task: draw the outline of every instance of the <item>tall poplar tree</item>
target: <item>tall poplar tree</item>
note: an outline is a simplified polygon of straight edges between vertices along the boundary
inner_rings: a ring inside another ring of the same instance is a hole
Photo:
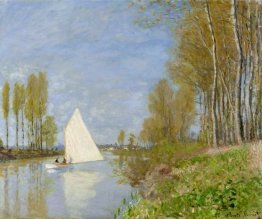
[[[25,88],[23,84],[22,83],[19,87],[20,98],[20,102],[21,106],[20,105],[21,115],[21,122],[22,138],[22,147],[24,147],[24,145],[25,132],[24,127],[25,129],[24,125],[24,119],[25,107],[26,97]]]
[[[21,108],[21,104],[20,91],[20,85],[16,82],[14,86],[13,94],[12,109],[15,116],[16,124],[16,147],[18,148],[19,143],[18,142],[18,138],[19,122],[19,112]]]
[[[36,117],[37,99],[37,89],[38,81],[36,76],[34,75],[36,74],[31,74],[28,79],[27,83],[26,92],[25,114],[25,115],[28,122],[28,135],[30,147],[32,149],[36,149],[35,132],[35,121]]]
[[[9,99],[10,87],[8,82],[5,82],[4,87],[3,85],[2,98],[2,104],[3,116],[5,120],[6,124],[6,147],[8,150],[8,142],[9,132],[8,128],[9,112]]]
[[[40,129],[40,148],[42,151],[43,143],[43,132],[42,130],[43,118],[46,114],[47,110],[48,90],[48,83],[46,75],[46,73],[42,72],[40,72],[38,76],[38,86],[39,94],[38,99],[39,111]]]
[[[117,141],[120,146],[123,145],[124,145],[125,137],[125,131],[124,130],[120,130],[119,134],[118,135]]]

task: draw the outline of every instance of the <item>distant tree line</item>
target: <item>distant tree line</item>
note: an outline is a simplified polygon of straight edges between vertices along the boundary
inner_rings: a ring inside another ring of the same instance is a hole
[[[25,145],[25,137],[27,140],[27,144],[28,148],[36,150],[43,150],[45,144],[46,150],[48,146],[52,146],[56,143],[57,129],[54,116],[47,115],[48,99],[48,82],[47,78],[46,73],[40,72],[37,74],[31,74],[28,78],[26,86],[24,84],[17,82],[14,85],[12,96],[12,101],[10,101],[11,96],[10,93],[10,86],[8,82],[5,82],[2,92],[2,105],[3,117],[5,121],[6,131],[6,139],[5,146],[8,150],[9,146],[9,119],[10,109],[12,109],[15,118],[16,124],[15,130],[16,134],[16,142],[15,144],[18,149],[21,146],[23,149]],[[18,140],[21,139],[21,142]]]

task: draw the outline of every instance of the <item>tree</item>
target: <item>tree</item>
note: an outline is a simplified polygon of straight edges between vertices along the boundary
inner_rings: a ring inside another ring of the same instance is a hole
[[[12,106],[13,112],[15,116],[16,122],[16,147],[18,148],[19,143],[18,142],[18,137],[19,121],[19,113],[21,109],[21,105],[20,86],[18,83],[15,83],[14,87],[13,96]]]
[[[183,141],[190,137],[190,135],[189,131],[194,121],[196,116],[194,98],[195,98],[195,94],[193,89],[192,88],[185,85],[183,85],[178,89],[175,95],[175,120],[176,140],[178,140]]]
[[[26,90],[26,96],[25,111],[25,115],[28,122],[28,138],[31,149],[36,149],[36,143],[35,136],[36,138],[35,131],[35,124],[36,115],[38,111],[38,104],[37,99],[38,91],[37,89],[38,85],[38,81],[37,77],[33,74],[31,74],[28,79]]]
[[[167,80],[163,79],[156,84],[156,85],[153,91],[149,96],[149,103],[148,107],[153,119],[151,122],[154,122],[153,127],[155,127],[157,133],[158,139],[156,139],[157,143],[164,142],[173,142],[175,138],[175,126],[174,128],[175,122],[175,95]]]
[[[160,139],[158,130],[156,121],[151,117],[147,118],[145,118],[143,123],[143,127],[140,133],[140,138],[144,145],[146,145],[148,147],[155,145],[158,141],[158,139]]]
[[[217,83],[217,79],[218,75],[217,70],[217,48],[216,35],[215,35],[213,22],[210,9],[209,2],[210,1],[206,0],[206,7],[205,7],[207,14],[208,26],[210,31],[210,35],[212,40],[212,50],[211,54],[213,63],[213,74],[214,72],[212,85],[211,100],[211,115],[212,125],[213,145],[215,147],[217,147],[217,123],[216,104],[216,99]]]
[[[43,136],[42,130],[42,126],[43,118],[45,115],[47,111],[47,107],[48,93],[48,82],[46,77],[46,73],[40,72],[38,76],[39,86],[38,88],[39,92],[38,102],[39,110],[40,129],[40,147],[42,151],[42,145],[43,139],[42,134]]]
[[[134,146],[136,137],[135,136],[133,133],[130,133],[128,139],[129,146]]]
[[[25,136],[24,129],[24,115],[25,107],[26,97],[25,88],[23,84],[22,83],[19,87],[20,102],[21,106],[20,104],[21,116],[21,120],[22,136],[22,147],[24,147],[24,140]]]
[[[117,141],[120,146],[123,145],[124,145],[125,137],[125,131],[124,130],[120,130],[117,140]]]
[[[195,106],[194,102],[195,94],[193,89],[185,84],[181,84],[176,93],[172,89],[167,80],[160,80],[157,84],[154,89],[149,96],[149,109],[151,116],[145,119],[143,125],[142,131],[140,133],[140,138],[143,143],[147,146],[151,146],[157,144],[170,143],[174,143],[175,141],[188,139],[189,134],[189,130],[194,121],[195,117]]]
[[[142,1],[136,0],[131,4],[136,6],[143,12],[145,16],[151,19],[149,15],[153,12],[153,22],[146,22],[153,26],[161,22],[164,24],[168,23],[172,29],[175,27],[174,37],[176,37],[176,43],[172,51],[170,60],[168,63],[168,70],[173,81],[176,87],[186,87],[194,93],[193,101],[198,112],[200,124],[200,138],[205,140],[208,145],[218,146],[228,144],[239,144],[243,141],[250,141],[262,137],[262,79],[261,48],[262,4],[258,1],[212,1],[208,0],[202,1],[188,1],[184,11],[180,10],[180,19],[174,14],[177,9],[181,9],[181,4],[177,4],[176,0],[172,1],[158,0],[160,1],[148,0]],[[151,127],[159,127],[159,122],[154,116],[149,122],[156,124]],[[149,136],[147,131],[143,129],[143,133],[141,133],[144,138]],[[180,117],[177,112],[175,121],[178,122]],[[145,27],[148,25],[141,25]]]
[[[57,134],[57,127],[55,122],[55,118],[52,116],[46,116],[46,117],[42,125],[43,138],[43,142],[45,142],[46,148],[47,150],[47,147],[51,147],[55,145]]]
[[[240,110],[241,92],[241,81],[242,63],[243,61],[242,48],[240,40],[240,35],[239,31],[240,29],[237,21],[237,17],[236,0],[232,0],[232,10],[233,22],[234,26],[233,27],[235,40],[237,51],[237,56],[238,56],[236,73],[235,96],[236,97],[235,102],[235,111],[234,115],[235,121],[235,127],[236,143],[239,144],[242,142],[241,134],[240,129],[240,120],[241,114]]]
[[[8,129],[9,110],[9,97],[10,87],[8,82],[5,82],[2,93],[2,104],[3,116],[6,122],[6,147],[8,150],[8,138],[9,134]]]

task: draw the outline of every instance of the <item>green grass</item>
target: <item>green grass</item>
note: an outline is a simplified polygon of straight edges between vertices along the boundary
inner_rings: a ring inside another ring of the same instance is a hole
[[[138,174],[140,179],[152,168],[160,163],[167,163],[172,169],[172,173],[175,177],[172,179],[159,180],[156,186],[156,195],[152,200],[141,199],[137,205],[128,207],[124,215],[125,218],[151,218],[172,217],[176,218],[180,217],[187,218],[242,217],[249,215],[256,215],[262,213],[262,177],[260,171],[250,167],[251,158],[248,148],[241,148],[232,150],[225,153],[212,156],[204,155],[189,157],[174,158],[174,149],[167,147],[162,149],[158,148],[148,152],[143,152],[143,155],[147,155],[151,158],[145,161],[141,159],[141,155],[134,157],[136,152],[132,152],[134,162],[130,162],[130,159],[126,159],[125,166],[123,173],[127,177]],[[197,151],[195,145],[191,151],[191,155]],[[124,170],[130,171],[126,174]],[[158,157],[156,153],[160,153]]]

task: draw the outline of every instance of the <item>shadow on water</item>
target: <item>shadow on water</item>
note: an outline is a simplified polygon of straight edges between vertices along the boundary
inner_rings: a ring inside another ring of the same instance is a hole
[[[109,163],[112,159],[111,154],[105,154],[105,161],[99,161],[73,165],[68,167],[50,170],[45,169],[45,164],[54,161],[51,159],[42,159],[24,160],[2,163],[0,167],[0,218],[15,218],[19,217],[42,218],[54,217],[65,218],[111,218],[112,213],[112,209],[117,208],[123,198],[128,197],[132,189],[127,185],[118,185],[117,178],[113,177],[112,167]]]

